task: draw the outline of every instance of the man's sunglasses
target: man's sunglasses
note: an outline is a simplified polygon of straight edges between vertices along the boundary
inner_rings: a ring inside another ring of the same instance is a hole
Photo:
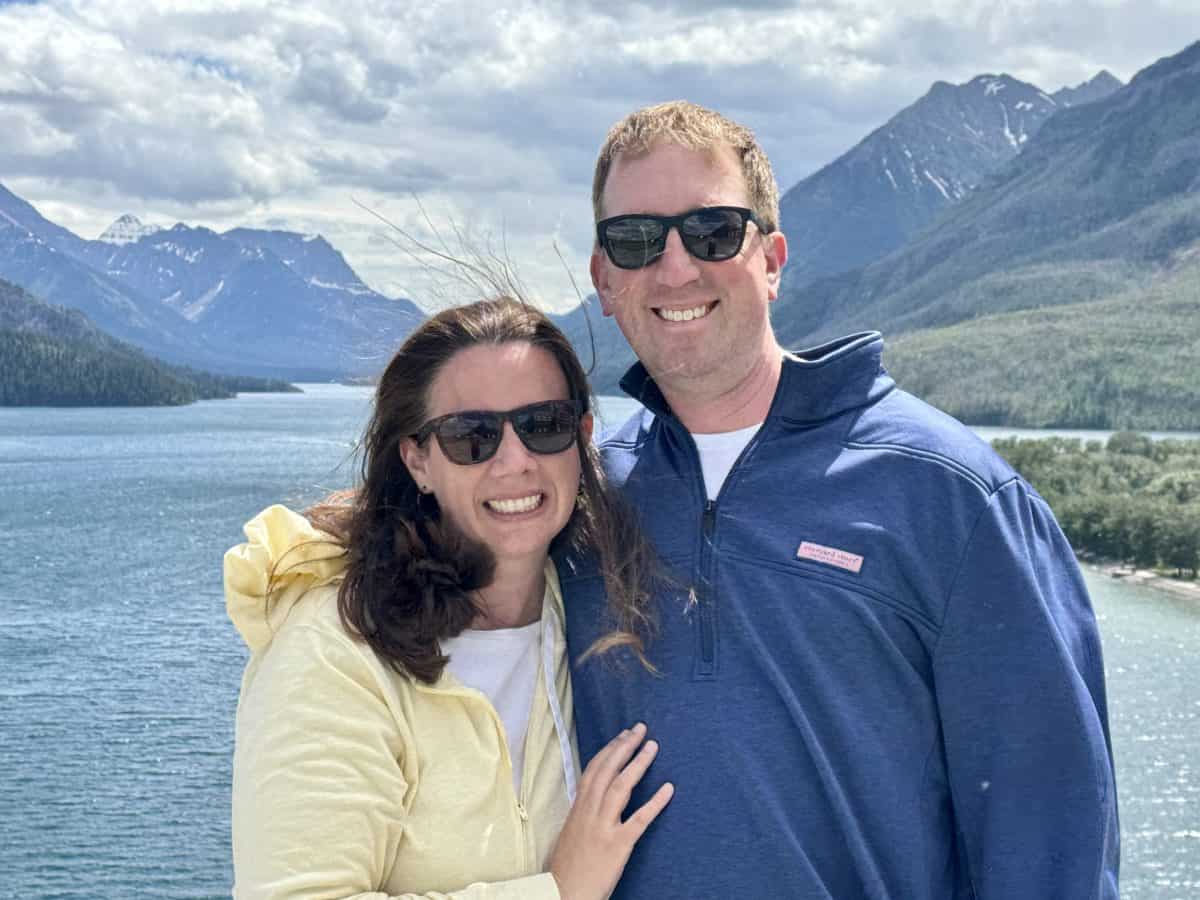
[[[484,462],[494,456],[502,440],[505,420],[510,422],[517,436],[529,451],[539,454],[554,454],[564,451],[575,442],[581,414],[570,400],[553,400],[532,404],[507,411],[465,411],[453,413],[428,420],[413,437],[422,446],[431,434],[435,435],[443,454],[452,462],[459,465],[470,465]]]
[[[750,209],[728,206],[701,207],[674,217],[645,214],[627,214],[604,219],[597,223],[597,235],[599,243],[607,253],[613,264],[622,269],[638,269],[653,263],[664,253],[669,232],[672,227],[676,228],[684,248],[697,259],[713,262],[731,259],[739,253],[743,245],[748,222],[753,222],[762,231],[764,226]]]

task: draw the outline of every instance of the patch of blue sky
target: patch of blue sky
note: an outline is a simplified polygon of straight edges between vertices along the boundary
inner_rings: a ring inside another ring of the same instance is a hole
[[[242,81],[239,71],[224,60],[203,55],[180,54],[173,57],[203,71],[218,75],[225,80],[236,82]],[[1,4],[5,0],[0,0]]]

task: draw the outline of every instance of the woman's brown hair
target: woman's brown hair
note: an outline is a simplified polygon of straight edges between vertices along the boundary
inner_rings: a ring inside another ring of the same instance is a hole
[[[480,612],[471,595],[491,581],[494,562],[489,548],[464,536],[440,515],[433,495],[422,494],[401,458],[399,441],[416,433],[427,420],[429,389],[444,365],[459,351],[481,344],[525,342],[548,351],[558,363],[568,383],[569,398],[583,415],[593,406],[585,372],[565,335],[542,312],[511,296],[502,296],[444,310],[428,319],[408,337],[380,377],[373,412],[362,442],[361,486],[354,492],[334,497],[306,512],[312,523],[337,537],[347,549],[347,571],[339,592],[339,611],[346,628],[363,639],[387,664],[428,684],[438,679],[448,659],[440,650],[440,640],[458,635]],[[588,652],[601,652],[617,645],[629,646],[649,669],[643,638],[653,627],[647,611],[648,589],[656,572],[653,551],[638,529],[633,512],[605,478],[596,448],[580,430],[576,443],[581,465],[581,490],[570,520],[551,545],[551,553],[566,550],[598,561],[617,628]]]

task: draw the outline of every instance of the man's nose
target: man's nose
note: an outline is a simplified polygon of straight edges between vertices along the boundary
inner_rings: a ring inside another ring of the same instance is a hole
[[[677,228],[671,228],[668,232],[663,253],[654,265],[657,282],[668,287],[679,287],[689,283],[699,276],[699,267],[696,260],[684,247]]]

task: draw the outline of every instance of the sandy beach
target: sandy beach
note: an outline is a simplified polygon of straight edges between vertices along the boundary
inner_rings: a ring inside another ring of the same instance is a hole
[[[1150,570],[1142,569],[1131,569],[1125,566],[1108,563],[1085,562],[1080,563],[1092,571],[1127,583],[1140,585],[1170,593],[1176,596],[1191,599],[1200,603],[1200,579],[1178,579],[1162,575]]]

